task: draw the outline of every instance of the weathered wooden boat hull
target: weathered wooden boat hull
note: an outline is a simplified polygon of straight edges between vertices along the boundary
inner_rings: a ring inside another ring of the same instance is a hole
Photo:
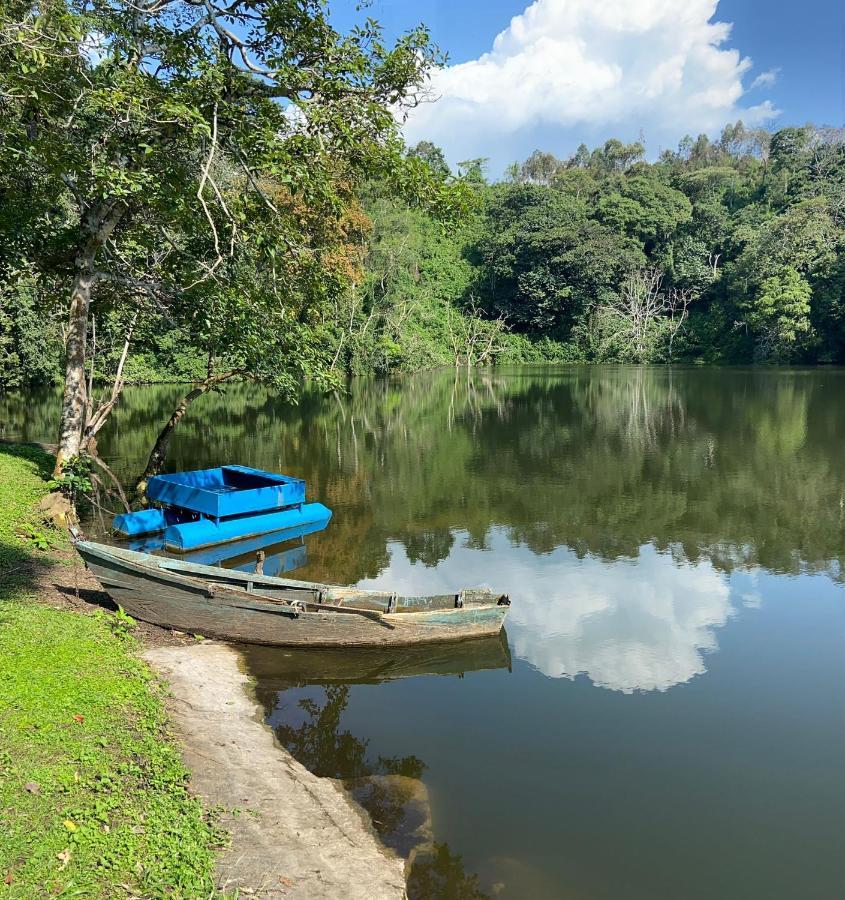
[[[509,607],[505,598],[495,598],[489,591],[463,592],[463,606],[447,606],[456,595],[426,598],[396,598],[382,593],[282,579],[178,561],[80,540],[76,546],[92,573],[116,602],[136,618],[173,629],[238,642],[284,646],[339,647],[406,645],[438,643],[499,634]],[[355,608],[342,608],[343,602],[355,603]]]

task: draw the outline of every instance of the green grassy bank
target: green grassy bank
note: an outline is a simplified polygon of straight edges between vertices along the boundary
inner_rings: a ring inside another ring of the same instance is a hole
[[[186,792],[188,775],[168,734],[161,690],[138,655],[129,620],[100,611],[87,615],[38,603],[38,574],[50,566],[68,565],[61,558],[67,539],[40,523],[36,507],[53,459],[35,448],[0,446],[0,898],[81,897],[159,897],[192,898],[213,896],[214,849],[221,839],[199,803]]]

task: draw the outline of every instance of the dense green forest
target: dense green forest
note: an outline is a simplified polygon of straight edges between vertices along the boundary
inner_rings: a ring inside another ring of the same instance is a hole
[[[483,178],[484,160],[468,161],[457,174],[476,186],[477,211],[460,229],[441,230],[425,215],[376,200],[364,204],[374,223],[367,259],[367,280],[359,321],[380,312],[381,347],[374,340],[349,355],[351,368],[417,367],[423,358],[441,361],[538,360],[665,362],[673,358],[709,362],[787,362],[832,363],[845,361],[845,145],[842,132],[808,126],[771,132],[746,129],[741,122],[725,128],[719,140],[685,138],[676,151],[663,152],[656,163],[643,160],[643,146],[611,140],[591,152],[585,145],[565,161],[540,151],[510,168],[504,181],[488,185]],[[412,149],[437,170],[446,166],[441,152],[428,143]],[[454,308],[466,314],[461,324],[452,318]]]
[[[419,206],[407,205],[373,181],[361,193],[359,215],[349,236],[350,259],[361,268],[347,290],[337,293],[319,323],[325,365],[338,374],[415,370],[436,365],[534,360],[663,362],[670,361],[845,363],[845,146],[842,133],[808,126],[770,133],[737,125],[726,127],[718,141],[684,139],[676,152],[665,151],[655,163],[644,162],[642,146],[611,140],[591,152],[585,145],[565,161],[540,151],[510,168],[504,181],[487,183],[482,160],[467,161],[453,174],[436,146],[424,143],[408,151],[439,174],[472,187],[475,201],[460,221],[446,225]],[[50,306],[39,293],[54,289],[24,260],[5,268],[0,289],[0,377],[5,389],[49,382],[61,377],[64,311],[59,301],[50,317],[41,312]],[[206,376],[207,354],[185,330],[171,326],[161,315],[136,336],[125,368],[128,381],[197,380]],[[105,376],[116,368],[126,328],[125,317],[106,310],[99,320],[94,309],[95,366]]]

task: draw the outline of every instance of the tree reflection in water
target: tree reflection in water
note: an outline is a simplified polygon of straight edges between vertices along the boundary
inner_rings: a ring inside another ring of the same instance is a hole
[[[431,852],[413,866],[407,881],[408,893],[411,900],[475,900],[487,900],[489,895],[481,891],[478,876],[464,872],[461,855],[451,852],[446,843],[435,843]]]
[[[325,695],[323,703],[311,697],[300,698],[296,706],[306,717],[298,726],[283,722],[275,725],[275,733],[280,741],[300,763],[317,775],[341,780],[367,812],[381,840],[408,860],[407,875],[409,899],[414,900],[484,900],[488,897],[481,889],[478,876],[464,871],[462,857],[450,850],[448,843],[431,842],[428,810],[420,808],[428,802],[420,799],[425,763],[416,756],[394,757],[377,756],[374,762],[368,754],[369,741],[360,739],[341,726],[341,719],[350,699],[350,685],[329,684],[320,686]]]
[[[224,394],[199,400],[175,436],[168,465],[185,470],[230,461],[289,472],[307,479],[309,493],[336,511],[328,532],[309,543],[308,578],[352,583],[378,574],[388,562],[387,543],[401,541],[411,558],[433,567],[453,551],[455,529],[466,533],[473,546],[485,547],[495,526],[506,527],[511,540],[541,555],[562,546],[606,560],[634,556],[647,543],[694,563],[704,558],[724,572],[756,564],[776,573],[825,572],[838,579],[845,565],[842,549],[845,466],[841,417],[835,416],[845,390],[845,372],[835,370],[755,369],[677,369],[602,366],[431,372],[394,380],[356,379],[345,396],[327,397],[308,392],[294,409],[261,385],[232,385]],[[100,441],[100,454],[127,485],[133,483],[180,385],[130,387]],[[25,440],[52,440],[59,395],[49,394],[0,396],[0,436]]]
[[[380,578],[391,591],[427,593],[486,582],[515,596],[508,627],[529,695],[509,684],[513,718],[526,724],[513,741],[526,742],[551,768],[575,748],[590,764],[575,771],[582,799],[545,779],[534,803],[527,804],[514,774],[502,779],[501,797],[483,796],[483,768],[472,755],[438,811],[453,843],[488,885],[488,850],[496,845],[491,808],[520,836],[523,858],[537,857],[551,888],[541,891],[522,868],[503,880],[516,896],[560,896],[562,879],[580,870],[581,884],[571,895],[633,896],[635,887],[602,865],[610,857],[640,868],[640,896],[680,896],[683,891],[659,889],[699,865],[698,894],[723,897],[719,875],[734,869],[761,886],[757,896],[804,896],[789,854],[800,847],[817,896],[836,896],[840,788],[827,752],[841,736],[829,686],[842,683],[838,653],[824,642],[839,635],[841,606],[829,601],[829,581],[845,582],[845,370],[584,367],[570,366],[433,372],[402,379],[355,379],[340,397],[307,393],[295,409],[259,385],[238,385],[198,402],[175,436],[169,463],[176,470],[236,462],[305,477],[310,495],[335,510],[330,527],[308,539],[308,563],[298,578],[351,583]],[[373,818],[385,831],[400,821],[399,785],[411,791],[421,761],[380,759],[360,737],[341,727],[356,710],[349,684],[381,682],[378,672],[410,674],[401,660],[384,660],[334,678],[306,656],[289,665],[265,706],[284,743],[320,774],[371,782]],[[100,441],[100,454],[127,483],[137,475],[180,386],[130,387]],[[479,884],[447,847],[430,845],[430,855],[415,862],[411,882],[418,896],[478,896]],[[52,441],[59,396],[0,396],[0,437]],[[459,698],[432,691],[466,727],[467,745],[479,755],[490,745],[493,713],[472,704],[502,687],[493,675]],[[731,797],[739,752],[756,761],[746,797],[726,814],[715,800]],[[426,780],[439,790],[451,759],[445,737],[425,750]],[[566,701],[583,728],[549,737],[547,704]],[[399,691],[382,693],[388,730],[418,713]],[[593,799],[633,772],[605,821]],[[583,819],[564,850],[554,834],[563,809]],[[685,810],[684,827],[655,833],[639,825],[673,821]],[[615,752],[642,763],[636,771],[608,764]],[[725,628],[719,672],[707,661]],[[283,698],[310,696],[311,704],[279,710]],[[441,708],[431,704],[428,722],[437,737]],[[653,774],[667,748],[677,748],[672,763]],[[579,672],[607,690],[586,692]],[[618,743],[601,737],[628,722]],[[756,623],[744,609],[766,604]],[[755,817],[757,809],[779,810],[765,822]],[[447,666],[439,663],[416,674],[440,674]]]

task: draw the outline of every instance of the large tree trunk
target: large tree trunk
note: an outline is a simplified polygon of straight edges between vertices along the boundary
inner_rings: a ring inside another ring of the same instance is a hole
[[[187,393],[179,402],[167,423],[158,435],[149,457],[144,471],[137,483],[138,492],[143,495],[146,491],[146,483],[150,477],[160,473],[163,467],[171,438],[175,429],[188,410],[189,406],[197,399],[219,384],[236,376],[239,372],[231,371],[217,375],[211,374],[207,379]],[[213,370],[211,362],[208,369]]]
[[[87,333],[92,288],[97,279],[96,262],[98,252],[110,237],[125,209],[123,203],[115,204],[96,204],[86,216],[83,225],[86,236],[85,242],[76,260],[76,273],[72,284],[69,320],[65,347],[66,373],[60,422],[55,474],[60,474],[68,461],[79,453],[87,415],[88,395],[85,376]]]
[[[56,474],[60,473],[67,461],[79,453],[82,432],[86,418],[88,401],[85,374],[88,310],[90,306],[91,290],[94,280],[93,272],[77,273],[71,295],[69,324],[66,341],[66,373],[59,431],[58,448],[56,462]]]

